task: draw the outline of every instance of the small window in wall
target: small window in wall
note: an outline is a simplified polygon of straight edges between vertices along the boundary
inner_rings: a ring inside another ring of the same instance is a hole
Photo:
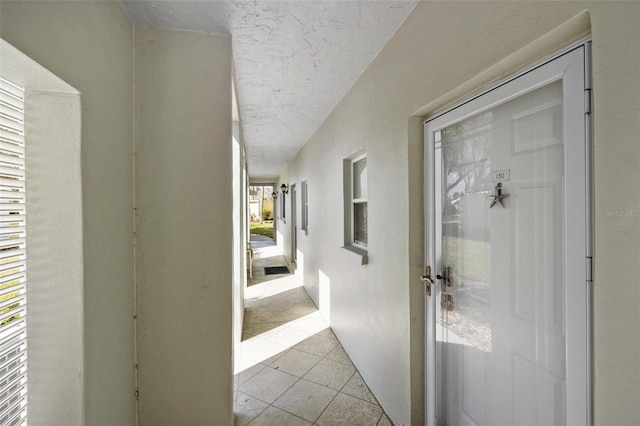
[[[351,178],[352,184],[351,204],[352,204],[351,214],[352,228],[352,244],[362,248],[366,248],[368,239],[367,220],[367,157],[364,155],[352,160]]]
[[[0,425],[26,424],[27,408],[27,363],[26,318],[27,313],[26,298],[26,213],[25,168],[24,103],[24,90],[5,80],[0,77],[0,265],[0,349]]]
[[[307,232],[308,230],[308,189],[307,180],[301,182],[301,194],[302,192],[301,204],[302,220],[301,229]]]

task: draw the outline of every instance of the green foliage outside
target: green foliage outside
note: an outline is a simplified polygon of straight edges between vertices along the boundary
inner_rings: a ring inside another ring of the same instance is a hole
[[[455,274],[466,279],[485,282],[490,282],[491,275],[490,270],[491,260],[490,245],[488,242],[465,239],[454,237],[444,237],[443,240],[444,255],[443,264],[452,268]]]
[[[257,222],[250,222],[250,234],[256,234],[263,235],[268,237],[273,238],[273,220],[269,221],[265,221],[261,223]]]
[[[16,304],[9,305],[4,308],[0,310],[0,314],[4,314],[17,309],[20,307],[20,303],[14,303]],[[8,293],[0,297],[0,303],[8,300],[15,297],[19,296],[19,291]],[[12,280],[0,286],[0,291],[5,289],[19,284],[21,280]],[[21,317],[17,314],[6,318],[0,323],[0,326],[2,326]],[[0,273],[0,278],[2,278],[19,272],[21,269],[12,269]],[[10,258],[3,260],[0,264],[4,264],[12,262],[17,260],[19,258]]]

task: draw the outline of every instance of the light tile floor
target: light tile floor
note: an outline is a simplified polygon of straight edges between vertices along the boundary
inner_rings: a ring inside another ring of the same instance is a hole
[[[242,341],[235,348],[235,381],[234,386],[236,426],[336,425],[361,426],[393,425],[388,418],[298,279],[293,275],[265,275],[263,267],[286,265],[286,261],[270,239],[252,235],[252,245],[254,249],[253,278],[249,282],[245,294],[245,315]]]

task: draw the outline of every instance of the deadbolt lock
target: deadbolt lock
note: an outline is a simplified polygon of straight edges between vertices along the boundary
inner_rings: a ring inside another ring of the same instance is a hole
[[[442,273],[441,274],[437,274],[436,278],[440,280],[443,280],[447,287],[448,286],[452,286],[452,282],[451,280],[452,276],[452,272],[451,267],[445,267]]]

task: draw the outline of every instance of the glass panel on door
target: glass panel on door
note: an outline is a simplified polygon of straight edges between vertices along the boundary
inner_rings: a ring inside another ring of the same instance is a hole
[[[565,423],[565,395],[564,252],[564,192],[563,95],[562,80],[557,80],[436,131],[433,135],[436,146],[436,159],[443,167],[437,188],[442,203],[441,222],[441,259],[436,305],[436,413],[439,425],[557,425]]]

